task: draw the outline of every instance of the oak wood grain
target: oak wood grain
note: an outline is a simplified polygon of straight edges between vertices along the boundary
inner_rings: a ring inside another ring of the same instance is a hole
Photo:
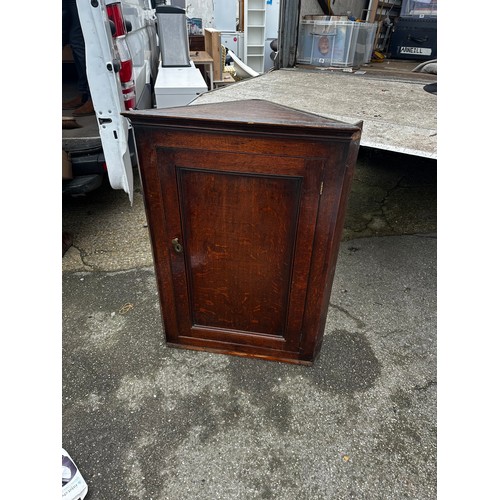
[[[166,342],[170,346],[310,365],[320,351],[348,197],[361,136],[361,124],[350,125],[260,100],[124,113],[131,121],[135,134],[144,199],[154,257]]]

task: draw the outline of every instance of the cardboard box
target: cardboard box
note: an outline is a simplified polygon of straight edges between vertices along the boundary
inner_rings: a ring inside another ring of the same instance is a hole
[[[62,179],[65,180],[69,180],[73,178],[71,161],[67,152],[63,150],[62,151]]]
[[[65,63],[72,63],[74,62],[73,53],[70,45],[65,45],[62,50],[62,62]]]

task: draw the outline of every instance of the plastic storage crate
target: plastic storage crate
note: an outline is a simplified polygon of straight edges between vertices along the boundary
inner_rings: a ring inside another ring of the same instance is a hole
[[[376,23],[364,23],[345,20],[339,20],[333,16],[308,16],[300,22],[297,58],[297,62],[301,64],[310,64],[316,66],[347,67],[357,66],[370,62],[376,31]]]

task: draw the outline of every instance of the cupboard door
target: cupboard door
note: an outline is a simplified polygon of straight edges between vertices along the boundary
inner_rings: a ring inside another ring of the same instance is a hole
[[[170,148],[157,148],[157,162],[164,207],[166,244],[169,248],[171,280],[161,284],[174,299],[177,330],[166,332],[168,341],[201,346],[230,344],[293,352],[299,352],[301,332],[321,185],[322,161],[258,154],[198,151]]]

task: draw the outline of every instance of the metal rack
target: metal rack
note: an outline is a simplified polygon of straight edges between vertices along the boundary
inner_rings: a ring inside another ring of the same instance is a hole
[[[402,0],[370,0],[370,1],[367,11],[367,21],[373,23],[377,23],[378,26],[374,44],[374,49],[383,52],[387,51],[395,19],[399,17],[401,12]]]

